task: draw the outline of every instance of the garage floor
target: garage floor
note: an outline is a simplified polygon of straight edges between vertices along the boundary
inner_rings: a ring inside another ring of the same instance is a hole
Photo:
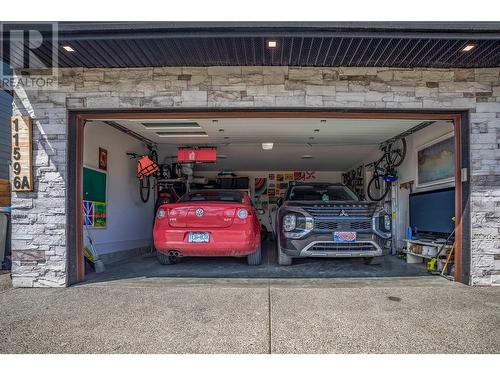
[[[140,277],[166,277],[235,278],[324,278],[357,277],[400,277],[429,276],[423,264],[409,264],[395,256],[388,255],[375,259],[371,265],[365,265],[362,259],[335,259],[313,258],[294,259],[293,265],[287,267],[277,265],[276,252],[273,242],[263,242],[264,258],[262,264],[256,267],[246,265],[246,258],[219,257],[215,258],[186,258],[176,265],[170,266],[163,266],[158,263],[155,256],[151,255],[133,258],[107,266],[106,272],[100,274],[92,273],[86,276],[86,282],[89,283]]]
[[[0,291],[0,353],[375,353],[500,353],[500,287],[468,287],[450,282],[440,277],[418,277],[413,278],[273,280],[241,279],[198,279],[154,278],[103,282],[67,288],[22,288]]]

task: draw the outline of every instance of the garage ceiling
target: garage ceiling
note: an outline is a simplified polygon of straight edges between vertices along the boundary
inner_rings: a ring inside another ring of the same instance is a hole
[[[160,156],[167,157],[170,162],[176,154],[177,148],[181,146],[217,146],[220,157],[216,164],[199,165],[198,169],[207,170],[305,170],[310,169],[319,170],[346,170],[365,158],[371,153],[376,152],[380,143],[422,124],[422,120],[376,119],[341,119],[255,118],[249,119],[237,118],[214,119],[117,120],[109,119],[110,123],[114,123],[156,143],[160,152]],[[274,143],[273,150],[263,150],[262,143]],[[450,126],[452,125],[437,121],[433,126]]]

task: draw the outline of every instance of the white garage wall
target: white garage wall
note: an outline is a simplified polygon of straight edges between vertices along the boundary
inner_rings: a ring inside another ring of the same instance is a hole
[[[398,169],[400,179],[399,183],[414,181],[413,192],[419,191],[440,189],[454,186],[454,182],[430,186],[426,188],[416,189],[417,163],[416,148],[432,141],[440,137],[453,131],[453,125],[450,123],[440,123],[429,126],[407,137],[407,154],[404,161]],[[406,231],[409,224],[409,199],[410,189],[398,189],[398,215],[401,220],[398,220],[399,248],[404,245],[401,240],[406,238]]]
[[[416,148],[432,141],[440,137],[453,131],[453,124],[445,122],[438,122],[406,137],[407,145],[407,153],[404,161],[398,168],[399,184],[410,181],[414,181],[413,192],[428,190],[434,190],[454,186],[454,182],[430,186],[426,188],[416,189],[417,162],[416,153]],[[405,246],[402,240],[406,238],[406,231],[409,224],[409,199],[410,189],[398,189],[398,231],[399,235],[398,248]],[[363,161],[364,165],[370,163],[380,158],[382,152],[378,151],[371,154],[368,158]],[[367,182],[371,176],[371,172],[367,172]]]
[[[342,178],[342,171],[316,171],[315,174],[316,178],[310,181],[319,182],[329,182],[334,183],[341,182]],[[254,179],[260,177],[264,177],[268,178],[269,174],[275,174],[289,172],[281,170],[279,171],[232,171],[236,176],[241,177],[250,177],[250,185],[253,190]],[[198,171],[195,169],[194,176],[203,176],[208,178],[213,179],[217,178],[218,171]]]
[[[152,197],[146,204],[141,201],[139,193],[138,182],[136,177],[137,165],[135,160],[130,160],[126,152],[144,153],[145,149],[142,143],[105,124],[99,123],[89,123],[85,126],[84,141],[84,165],[98,169],[98,160],[99,146],[108,151],[107,228],[90,229],[90,235],[99,254],[107,254],[149,246],[151,244],[154,204]],[[87,243],[87,234],[84,228],[85,243]]]

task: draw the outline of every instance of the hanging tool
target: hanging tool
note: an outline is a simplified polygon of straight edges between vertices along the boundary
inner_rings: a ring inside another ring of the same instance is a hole
[[[94,263],[95,272],[100,273],[105,271],[105,267],[103,262],[99,259],[99,255],[95,249],[92,238],[91,239],[90,231],[84,218],[84,225],[86,230],[87,236],[90,245],[90,249],[86,246],[85,245],[84,250],[88,259]]]

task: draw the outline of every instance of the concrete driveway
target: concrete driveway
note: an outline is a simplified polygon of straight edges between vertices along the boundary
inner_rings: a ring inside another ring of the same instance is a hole
[[[0,292],[0,353],[500,353],[500,287],[467,287],[436,277],[414,278],[309,280],[198,279],[141,278],[90,284],[63,289],[6,289]]]

